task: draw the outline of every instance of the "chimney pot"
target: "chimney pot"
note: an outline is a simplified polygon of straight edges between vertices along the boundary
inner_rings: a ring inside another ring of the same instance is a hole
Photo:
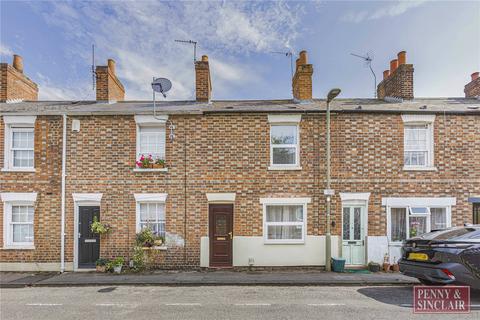
[[[402,51],[397,54],[398,61],[398,65],[401,65],[406,64],[406,51]]]
[[[116,75],[116,65],[114,60],[112,59],[108,59],[108,67],[110,70],[112,74]]]
[[[208,62],[208,56],[207,55],[203,55],[202,57],[202,61],[207,62]]]
[[[384,72],[383,70],[383,79],[385,79],[389,77],[390,73],[390,71],[389,70],[385,70]]]
[[[398,60],[396,59],[392,60],[390,62],[390,74],[394,74],[392,73],[397,69],[398,65]]]
[[[479,78],[480,76],[480,72],[475,72],[471,74],[471,81],[473,81]]]
[[[21,56],[14,54],[13,57],[13,67],[18,71],[21,73],[23,73],[23,60]]]
[[[303,65],[308,63],[307,60],[307,51],[303,50],[302,50],[299,55],[300,65]]]

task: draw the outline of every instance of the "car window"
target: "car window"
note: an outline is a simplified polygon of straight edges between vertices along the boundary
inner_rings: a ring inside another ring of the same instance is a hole
[[[429,240],[450,240],[473,239],[477,239],[480,237],[480,233],[479,229],[474,228],[470,228],[458,228],[446,230],[437,231],[426,234],[421,237],[421,238]]]

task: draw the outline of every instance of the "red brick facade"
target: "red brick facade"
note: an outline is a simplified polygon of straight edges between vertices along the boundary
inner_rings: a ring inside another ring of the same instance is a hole
[[[270,171],[269,125],[266,113],[215,113],[199,115],[170,115],[169,119],[176,125],[174,142],[167,138],[166,149],[167,172],[134,172],[136,156],[136,124],[133,115],[117,115],[69,116],[67,132],[66,243],[65,256],[67,262],[73,262],[74,240],[74,210],[73,193],[102,193],[101,208],[101,220],[112,225],[112,232],[101,239],[101,257],[131,256],[135,235],[135,193],[167,193],[166,208],[166,231],[185,241],[185,245],[171,244],[166,251],[158,251],[158,268],[200,267],[200,238],[208,235],[208,205],[206,193],[225,192],[235,193],[234,214],[234,236],[263,236],[263,212],[259,199],[263,197],[311,197],[312,201],[308,206],[307,235],[321,235],[325,234],[325,205],[323,193],[325,186],[325,113],[304,113],[300,125],[300,162],[302,169],[297,171]],[[430,197],[441,196],[456,197],[457,203],[452,209],[452,226],[472,221],[472,208],[467,197],[480,192],[480,115],[437,114],[434,125],[434,147],[436,171],[403,171],[403,125],[400,113],[362,113],[332,113],[332,186],[337,192],[333,199],[333,220],[337,222],[333,231],[337,236],[341,231],[341,202],[338,192],[371,192],[368,211],[368,235],[386,235],[386,212],[380,200],[384,197]],[[35,173],[0,172],[0,192],[38,192],[35,210],[35,250],[14,250],[0,249],[1,262],[60,262],[61,164],[62,116],[38,116],[35,125]],[[0,118],[0,164],[3,165],[4,143],[4,121]],[[80,132],[74,132],[71,127],[73,119],[80,120]],[[3,220],[3,207],[0,205],[0,220]],[[0,235],[0,248],[4,238]]]
[[[15,56],[15,60],[17,69],[7,63],[0,63],[0,102],[4,102],[8,100],[23,100],[34,101],[38,100],[38,88],[36,84],[23,74],[23,65],[19,56]]]
[[[104,102],[123,101],[125,96],[125,90],[122,84],[117,77],[115,69],[115,61],[109,58],[107,66],[96,66],[96,100]]]
[[[480,77],[479,72],[476,72],[471,75],[471,82],[465,85],[464,89],[465,97],[468,98],[476,98],[480,97]]]

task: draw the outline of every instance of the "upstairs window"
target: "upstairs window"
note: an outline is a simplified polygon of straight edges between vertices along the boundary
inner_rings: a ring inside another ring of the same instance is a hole
[[[167,115],[153,117],[153,116],[136,115],[135,120],[137,125],[136,148],[136,166],[139,170],[152,168],[151,164],[165,164],[166,152],[166,123],[168,119]]]
[[[402,116],[404,123],[404,170],[425,170],[434,169],[434,155],[433,148],[434,144],[433,139],[433,129],[434,115],[404,115]]]
[[[35,117],[27,116],[4,116],[5,128],[5,145],[4,166],[3,171],[34,171],[34,127]]]
[[[283,116],[279,115],[269,115],[270,129],[270,165],[269,169],[275,170],[276,169],[300,169],[300,162],[299,157],[300,153],[299,134],[299,128],[300,116],[296,115],[287,115]]]

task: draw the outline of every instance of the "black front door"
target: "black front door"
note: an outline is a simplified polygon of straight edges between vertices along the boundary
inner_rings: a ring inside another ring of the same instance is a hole
[[[94,268],[96,260],[99,258],[100,246],[100,238],[98,234],[92,233],[90,227],[96,216],[100,222],[100,208],[97,206],[84,206],[79,208],[79,222],[78,228],[79,232],[78,237],[78,268]]]

